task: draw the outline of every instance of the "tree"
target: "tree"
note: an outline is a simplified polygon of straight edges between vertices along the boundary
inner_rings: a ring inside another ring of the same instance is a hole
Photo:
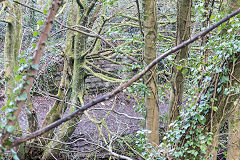
[[[197,63],[189,63],[198,67],[202,65],[206,70],[204,71],[198,68],[198,77],[191,77],[194,79],[189,87],[194,86],[192,89],[188,89],[188,99],[187,103],[188,107],[182,109],[179,115],[181,119],[170,125],[174,129],[170,129],[168,137],[176,136],[180,136],[172,141],[172,142],[180,148],[174,148],[173,157],[178,157],[187,156],[191,157],[194,156],[200,158],[200,157],[208,159],[213,155],[214,158],[217,158],[216,150],[218,145],[218,137],[222,125],[226,122],[227,118],[232,112],[235,106],[238,102],[239,93],[234,90],[229,88],[238,88],[238,82],[235,81],[238,79],[238,55],[234,61],[231,59],[236,51],[232,53],[231,58],[225,57],[224,51],[226,46],[235,44],[234,36],[228,35],[222,35],[218,34],[222,43],[226,42],[225,47],[218,50],[224,57],[224,62],[221,61],[221,58],[213,54],[208,55],[209,60],[205,61],[205,63],[199,63],[205,55],[201,56]],[[205,53],[215,49],[213,47],[216,42],[214,39],[214,35],[210,35],[211,39],[207,44],[202,52]],[[208,66],[215,66],[214,71],[210,70]],[[184,146],[188,148],[185,152],[180,146]],[[223,70],[219,71],[217,68],[225,66]],[[190,55],[195,59],[197,55]],[[217,57],[216,59],[212,60],[211,57]],[[200,84],[200,86],[197,88],[196,84]],[[201,141],[201,139],[205,139],[208,141]],[[187,138],[187,142],[183,140]],[[204,73],[199,74],[200,71]]]
[[[186,47],[180,50],[177,54],[175,59],[176,59],[173,65],[173,72],[171,82],[171,92],[170,103],[168,119],[168,124],[176,120],[180,113],[182,103],[183,99],[184,89],[185,78],[186,68],[186,63],[189,53],[189,46],[186,46]],[[192,1],[190,0],[179,0],[177,3],[177,9],[178,7],[177,16],[177,24],[176,43],[177,45],[186,40],[189,39],[191,32],[190,34],[191,22],[191,11]]]
[[[85,77],[86,79],[84,68],[83,66],[85,62],[85,57],[83,56],[86,51],[86,46],[87,36],[83,34],[79,33],[77,33],[74,38],[74,48],[72,48],[74,51],[74,58],[72,83],[71,106],[69,110],[69,114],[77,110],[75,105],[83,105],[83,94],[85,82]],[[74,1],[71,6],[73,9],[72,13],[73,11],[77,12],[77,25],[86,26],[88,22],[88,15],[90,12],[90,8],[87,8],[87,2],[89,1],[81,1],[82,5],[77,7],[79,8],[74,10],[75,5],[76,7],[76,2]],[[67,141],[74,131],[75,129],[75,125],[81,116],[80,114],[78,117],[71,120],[67,122],[61,127],[57,136],[60,141],[65,142]],[[43,159],[50,159],[54,157],[59,155],[59,150],[53,150],[55,151],[47,150],[43,153]],[[62,148],[63,144],[56,142],[51,141],[48,146],[53,148]],[[62,108],[59,108],[60,110],[62,112]],[[71,44],[67,44],[72,46]]]
[[[157,66],[150,70],[152,71],[146,75],[145,79],[145,83],[147,87],[147,92],[145,96],[146,110],[146,129],[150,130],[150,132],[148,136],[148,140],[153,146],[157,146],[159,143],[159,116],[158,97],[157,86],[158,82],[157,77]],[[157,27],[157,20],[156,5],[156,1],[154,0],[145,0],[143,1],[144,17],[144,39],[145,43],[144,54],[144,61],[147,65],[151,63],[156,57],[156,49]]]
[[[12,5],[10,2],[7,1],[2,3],[4,3],[4,8],[2,9],[9,9],[9,15],[6,19],[7,27],[6,25],[5,42],[4,50],[5,70],[5,75],[6,83],[5,94],[6,98],[5,99],[6,103],[10,103],[7,101],[12,98],[8,96],[13,92],[14,87],[15,89],[14,81],[14,77],[13,77],[15,68],[17,65],[17,58],[19,54],[21,46],[22,30],[22,23],[21,25],[22,19],[22,14],[21,9],[22,8],[17,5]]]
[[[238,100],[236,105],[232,106],[234,107],[232,113],[229,118],[228,121],[228,145],[227,156],[227,160],[234,159],[239,159],[240,157],[240,127],[239,129],[240,123],[240,111],[238,103],[239,105],[239,100]],[[232,0],[233,1],[229,1],[229,11],[233,11],[237,9],[240,4],[240,2]]]

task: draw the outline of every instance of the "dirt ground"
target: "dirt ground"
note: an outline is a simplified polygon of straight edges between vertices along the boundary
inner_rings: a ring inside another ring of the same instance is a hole
[[[141,114],[136,112],[134,108],[135,108],[137,104],[133,98],[127,94],[122,93],[113,98],[104,102],[99,103],[88,110],[88,112],[92,120],[99,121],[103,120],[101,124],[97,124],[93,122],[85,115],[81,117],[78,124],[76,124],[76,129],[74,133],[71,137],[65,150],[70,150],[67,155],[71,157],[84,157],[88,155],[93,152],[104,157],[109,154],[98,146],[103,146],[111,141],[115,140],[119,137],[136,133],[143,125],[144,122]],[[54,103],[55,99],[50,97],[38,96],[32,97],[33,107],[37,113],[39,125],[41,126],[46,114]],[[27,117],[23,110],[19,118],[20,125],[22,129],[24,135],[29,134],[28,130]],[[87,102],[97,97],[98,96],[89,95],[85,97],[85,102]],[[166,108],[164,111],[162,106],[160,106],[160,115],[166,114]],[[4,99],[1,99],[0,104],[2,107],[4,104]],[[67,110],[63,115],[68,115]],[[96,151],[97,147],[100,150]],[[66,153],[64,150],[63,153]]]
[[[103,125],[97,125],[90,120],[85,114],[80,119],[78,124],[76,124],[76,129],[69,142],[70,150],[74,152],[78,152],[78,156],[83,157],[89,154],[95,149],[98,144],[103,144],[106,140],[108,144],[108,142],[117,137],[131,134],[136,133],[142,125],[140,124],[140,120],[143,120],[142,116],[138,113],[134,111],[134,105],[136,105],[135,101],[123,94],[121,94],[113,98],[108,101],[103,102],[95,106],[88,110],[88,112],[92,119],[99,121],[104,118]],[[38,116],[38,121],[41,126],[45,116],[53,104],[55,100],[50,97],[34,96],[32,99],[33,107],[36,111]],[[19,118],[20,125],[22,129],[24,134],[28,133],[27,129],[28,127],[26,113],[25,115],[24,110]],[[96,97],[97,96],[86,96],[85,99],[86,102]],[[104,158],[104,154],[109,154],[100,149],[101,154]],[[102,132],[103,136],[101,138],[100,133]],[[63,114],[67,116],[67,112]],[[71,154],[72,157],[76,154]]]

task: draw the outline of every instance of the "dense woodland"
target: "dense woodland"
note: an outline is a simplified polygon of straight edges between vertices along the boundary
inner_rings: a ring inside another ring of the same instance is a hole
[[[213,160],[240,160],[240,110],[239,106],[240,86],[240,14],[240,0],[88,0],[0,0],[0,83],[1,89],[0,102],[1,106],[0,137],[0,159],[46,160],[51,159],[84,159],[169,160],[196,160],[200,159]]]

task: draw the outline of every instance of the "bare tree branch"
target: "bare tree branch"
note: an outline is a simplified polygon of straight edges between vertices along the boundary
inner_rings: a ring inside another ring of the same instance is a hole
[[[119,53],[123,54],[123,52],[119,51],[117,51],[117,50],[113,44],[107,40],[102,36],[99,34],[98,34],[91,29],[83,26],[81,25],[73,26],[71,27],[66,25],[55,19],[54,21],[60,25],[65,28],[73,31],[78,32],[87,36],[92,37],[96,37],[96,39],[100,39],[106,43],[108,45],[115,51],[119,52]],[[35,11],[43,14],[44,13],[39,10],[25,4],[21,3],[17,1],[13,1],[16,3],[23,6],[33,10]],[[130,59],[134,62],[140,63],[140,61],[139,61],[133,57],[129,55],[126,57]],[[87,31],[88,32],[86,32],[82,30],[76,29],[76,27],[78,27]],[[61,30],[62,31],[65,29]]]
[[[210,27],[191,38],[183,42],[177,46],[166,52],[154,60],[139,73],[134,76],[128,81],[117,88],[111,92],[106,94],[91,101],[80,108],[74,112],[64,117],[45,127],[28,135],[17,140],[13,142],[13,146],[17,146],[22,143],[26,141],[37,137],[56,127],[69,120],[73,118],[78,116],[81,113],[91,107],[99,103],[107,100],[111,98],[129,86],[140,78],[154,66],[163,59],[169,55],[170,55],[192,43],[208,33],[223,23],[227,21],[232,17],[238,15],[236,14],[240,13],[240,9],[238,9]]]
[[[140,1],[136,0],[137,9],[138,13],[138,18],[140,31],[143,37],[144,37],[143,29],[142,28],[142,24],[140,11],[139,2]]]
[[[88,32],[86,32],[82,30],[76,29],[72,27],[66,25],[55,19],[54,21],[65,28],[73,31],[78,32],[90,37],[94,37],[98,38],[102,40],[111,47],[114,48],[115,48],[113,44],[106,40],[105,38],[98,34],[93,31],[92,29],[79,25],[76,27],[82,28],[88,31]],[[43,14],[43,12],[37,9],[23,3],[16,1],[13,2],[23,6],[33,10],[39,13]],[[94,33],[93,34],[89,33],[90,32]]]

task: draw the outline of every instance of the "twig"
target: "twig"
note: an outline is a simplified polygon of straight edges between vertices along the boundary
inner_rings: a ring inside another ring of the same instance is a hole
[[[90,110],[100,110],[111,111],[119,115],[121,115],[125,116],[130,119],[143,120],[145,119],[141,117],[137,117],[129,116],[129,115],[125,113],[117,112],[117,111],[113,109],[101,108],[94,108]]]
[[[138,19],[140,30],[141,33],[144,38],[144,35],[142,27],[141,17],[140,12],[139,2],[140,1],[136,0],[137,9],[138,13]]]

